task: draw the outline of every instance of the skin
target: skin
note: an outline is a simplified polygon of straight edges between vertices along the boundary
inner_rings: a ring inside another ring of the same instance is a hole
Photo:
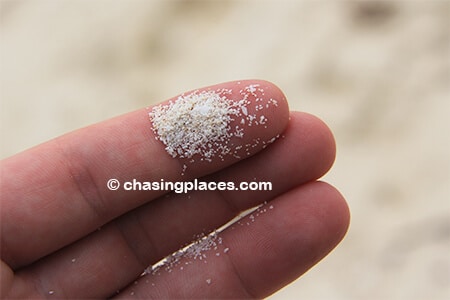
[[[244,145],[258,138],[264,142],[280,134],[280,138],[263,150],[261,143],[239,158],[228,156],[223,160],[214,158],[212,162],[191,162],[167,155],[162,143],[156,140],[148,119],[148,109],[141,109],[67,134],[1,161],[1,296],[9,298],[95,298],[118,297],[167,298],[260,298],[268,296],[297,278],[328,254],[344,238],[349,222],[349,211],[344,199],[334,187],[317,180],[329,170],[335,158],[335,144],[331,132],[323,122],[309,114],[289,111],[284,94],[270,82],[252,80],[219,84],[208,89],[226,88],[235,91],[228,97],[238,99],[238,91],[248,84],[258,84],[265,89],[264,98],[275,98],[279,104],[263,111],[268,120],[267,129],[260,126],[245,127],[244,137],[231,139],[235,145]],[[201,191],[179,194],[160,191],[108,191],[106,183],[112,177],[122,182],[134,179],[144,181],[189,181],[199,177],[202,181],[272,181],[272,191]],[[179,265],[169,272],[163,270],[157,275],[140,276],[143,270],[190,242],[197,234],[210,232],[230,220],[241,211],[267,202],[258,212],[219,233],[222,242],[217,249],[206,251],[207,261],[182,258]],[[249,113],[254,112],[255,99],[250,97]],[[181,170],[185,163],[187,168],[182,176]]]

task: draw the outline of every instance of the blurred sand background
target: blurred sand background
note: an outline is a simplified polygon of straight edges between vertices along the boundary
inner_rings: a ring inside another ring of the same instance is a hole
[[[116,115],[161,101],[189,89],[234,79],[259,78],[273,81],[285,91],[292,109],[305,111],[318,115],[330,126],[336,136],[338,151],[335,166],[324,179],[338,187],[347,198],[352,212],[352,221],[349,232],[343,243],[320,264],[294,283],[274,295],[270,299],[450,299],[450,71],[450,1],[383,1],[347,2],[325,1],[50,1],[0,1],[1,158],[5,157],[64,133]]]

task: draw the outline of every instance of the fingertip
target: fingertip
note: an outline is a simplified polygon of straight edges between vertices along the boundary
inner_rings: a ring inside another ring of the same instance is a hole
[[[224,239],[231,248],[236,250],[232,253],[233,264],[238,271],[239,276],[245,284],[246,290],[259,297],[266,297],[299,277],[329,254],[336,247],[346,234],[348,228],[350,216],[348,208],[343,196],[332,186],[323,182],[312,182],[296,188],[274,199],[262,209],[260,213],[252,214],[259,219],[253,223],[256,217],[243,219],[241,224],[253,224],[248,227],[240,227],[225,233]]]
[[[343,239],[348,230],[350,222],[350,209],[343,195],[333,186],[325,182],[318,181],[313,183],[317,198],[322,200],[318,203],[315,211],[318,222],[324,224],[329,237],[330,237],[330,251]]]
[[[242,80],[223,83],[187,92],[151,108],[149,115],[152,125],[153,136],[160,141],[166,152],[173,158],[180,159],[184,165],[188,166],[194,162],[197,167],[212,162],[215,170],[234,162],[252,156],[277,139],[289,124],[289,110],[285,95],[276,85],[264,80]]]
[[[251,103],[251,110],[255,113],[264,113],[271,125],[266,127],[277,134],[281,133],[286,127],[289,121],[289,107],[287,99],[282,90],[275,84],[269,81],[258,79],[251,79],[246,80],[234,81],[229,83],[225,83],[225,86],[229,84],[234,87],[236,91],[239,91],[240,96],[250,95]]]
[[[336,143],[332,132],[328,126],[323,121],[317,117],[308,113],[292,111],[294,112],[290,112],[290,118],[289,123],[283,136],[289,137],[289,144],[284,146],[290,148],[290,151],[298,154],[300,161],[308,153],[308,160],[301,163],[302,169],[305,174],[309,174],[309,178],[316,179],[327,173],[334,163],[336,155]]]
[[[280,224],[280,228],[284,227],[286,235],[285,240],[290,242],[294,249],[301,249],[301,251],[307,251],[317,257],[317,261],[309,260],[314,263],[312,265],[324,257],[334,248],[335,248],[344,237],[348,229],[350,220],[350,212],[346,201],[342,194],[333,186],[325,182],[319,181],[314,181],[298,187],[275,199],[274,206],[280,206],[279,214],[273,217],[277,220],[284,220]],[[305,240],[310,246],[305,247]]]

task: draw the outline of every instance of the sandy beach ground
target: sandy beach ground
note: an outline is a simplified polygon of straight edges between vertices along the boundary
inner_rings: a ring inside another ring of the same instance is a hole
[[[292,110],[302,110],[319,116],[330,126],[337,140],[337,159],[334,167],[324,179],[339,188],[348,201],[353,216],[349,232],[342,244],[318,265],[298,280],[274,295],[270,299],[450,299],[450,1],[252,1],[12,1],[0,0],[0,55],[1,137],[0,158],[6,157],[61,134],[113,116],[161,101],[189,89],[234,79],[259,78],[272,81],[284,90]]]

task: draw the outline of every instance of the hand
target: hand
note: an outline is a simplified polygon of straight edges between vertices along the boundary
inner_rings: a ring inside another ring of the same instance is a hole
[[[289,112],[285,97],[278,88],[265,81],[241,81],[212,86],[211,90],[224,88],[233,90],[227,97],[236,100],[243,96],[239,91],[250,84],[258,84],[264,92],[259,94],[264,100],[276,99],[278,104],[265,107],[263,112],[268,122],[263,126],[245,126],[243,138],[232,137],[230,143],[244,146],[239,154],[205,161],[170,157],[162,142],[155,139],[147,109],[138,110],[79,130],[60,137],[4,160],[1,165],[1,296],[11,298],[84,298],[115,297],[170,298],[231,298],[266,297],[300,276],[330,252],[344,236],[349,222],[349,211],[342,196],[330,185],[317,181],[333,164],[335,153],[334,140],[328,128],[318,119],[305,113]],[[135,179],[143,182],[180,181],[187,182],[198,178],[203,181],[220,182],[268,181],[272,183],[272,191],[194,191],[187,193],[170,193],[158,190],[146,191],[108,190],[107,181],[114,178],[121,183]],[[230,220],[242,211],[261,204],[259,209],[210,238],[211,245],[198,253],[179,253],[167,265],[141,276],[143,270],[186,245],[201,233],[208,234]],[[253,112],[258,103],[254,94],[250,92],[248,108]],[[277,136],[281,136],[270,145],[264,144]]]

